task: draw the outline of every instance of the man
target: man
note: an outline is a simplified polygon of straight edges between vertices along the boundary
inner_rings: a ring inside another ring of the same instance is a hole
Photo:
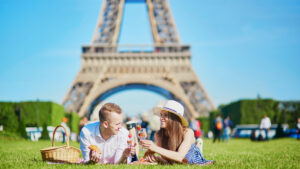
[[[231,128],[233,124],[232,121],[231,121],[229,116],[227,116],[223,122],[223,129],[224,127],[223,136],[223,140],[225,139],[227,143],[229,140],[230,135],[231,131]]]
[[[223,122],[221,115],[219,114],[216,118],[214,122],[214,135],[213,144],[216,140],[217,138],[220,143],[220,141],[221,134],[223,127],[223,125],[222,120]]]
[[[80,148],[83,154],[84,162],[89,163],[118,164],[124,162],[129,157],[134,155],[136,151],[136,147],[128,148],[127,142],[129,133],[126,129],[122,127],[122,112],[121,108],[117,105],[112,103],[106,103],[99,112],[99,116],[100,122],[90,123],[83,127],[80,134]],[[101,155],[95,151],[91,151],[88,147],[91,145],[95,145],[99,147],[102,153]]]
[[[201,137],[201,125],[200,121],[197,120],[193,117],[191,117],[190,120],[190,125],[189,123],[190,128],[194,131],[194,136],[195,134],[196,139],[200,137]]]
[[[68,121],[68,119],[69,118],[63,117],[61,125],[66,129],[66,131],[61,128],[62,133],[63,137],[63,141],[61,142],[65,143],[66,137],[66,135],[69,139],[70,137],[70,129],[67,125]]]
[[[268,132],[271,126],[271,122],[269,118],[265,115],[264,116],[262,120],[261,119],[260,129],[264,130],[265,132],[265,137],[267,141],[268,139]]]
[[[300,140],[300,116],[297,120],[296,126],[297,140]]]

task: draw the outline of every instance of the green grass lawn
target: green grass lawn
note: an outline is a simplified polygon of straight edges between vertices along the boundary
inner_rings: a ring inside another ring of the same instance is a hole
[[[284,139],[273,140],[266,142],[252,142],[247,139],[233,139],[228,143],[217,143],[213,144],[211,140],[205,139],[204,142],[204,155],[207,160],[216,160],[215,164],[201,167],[208,168],[286,168],[294,168],[292,169],[300,168],[300,141],[289,138]],[[40,150],[41,149],[51,146],[51,141],[43,141],[35,142],[18,139],[11,139],[4,137],[0,137],[0,168],[45,168],[120,168],[158,168],[200,168],[200,166],[194,165],[156,165],[151,166],[129,165],[80,165],[62,164],[50,165],[42,161]],[[79,143],[73,142],[70,145],[79,148]],[[61,143],[56,143],[57,146],[62,145]]]

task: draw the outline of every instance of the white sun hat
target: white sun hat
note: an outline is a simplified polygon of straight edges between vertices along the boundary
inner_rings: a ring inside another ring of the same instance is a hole
[[[178,102],[173,100],[167,100],[161,108],[161,106],[153,108],[154,114],[155,114],[159,116],[160,116],[160,112],[163,110],[167,111],[174,114],[175,115],[179,117],[183,126],[186,127],[188,126],[188,122],[185,120],[184,115],[184,108],[181,103]]]

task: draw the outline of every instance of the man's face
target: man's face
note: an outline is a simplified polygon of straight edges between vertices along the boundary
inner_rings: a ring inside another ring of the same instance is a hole
[[[107,120],[108,124],[108,128],[106,129],[110,130],[110,132],[114,135],[118,134],[118,133],[122,127],[122,114],[119,114],[115,112],[112,112],[109,116],[108,114]]]

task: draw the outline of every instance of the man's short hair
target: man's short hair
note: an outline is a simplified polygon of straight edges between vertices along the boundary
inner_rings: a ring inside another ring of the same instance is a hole
[[[107,120],[107,117],[110,113],[115,112],[119,114],[123,113],[122,112],[121,108],[117,105],[113,103],[107,103],[103,105],[99,112],[99,119],[102,123],[103,122]]]

